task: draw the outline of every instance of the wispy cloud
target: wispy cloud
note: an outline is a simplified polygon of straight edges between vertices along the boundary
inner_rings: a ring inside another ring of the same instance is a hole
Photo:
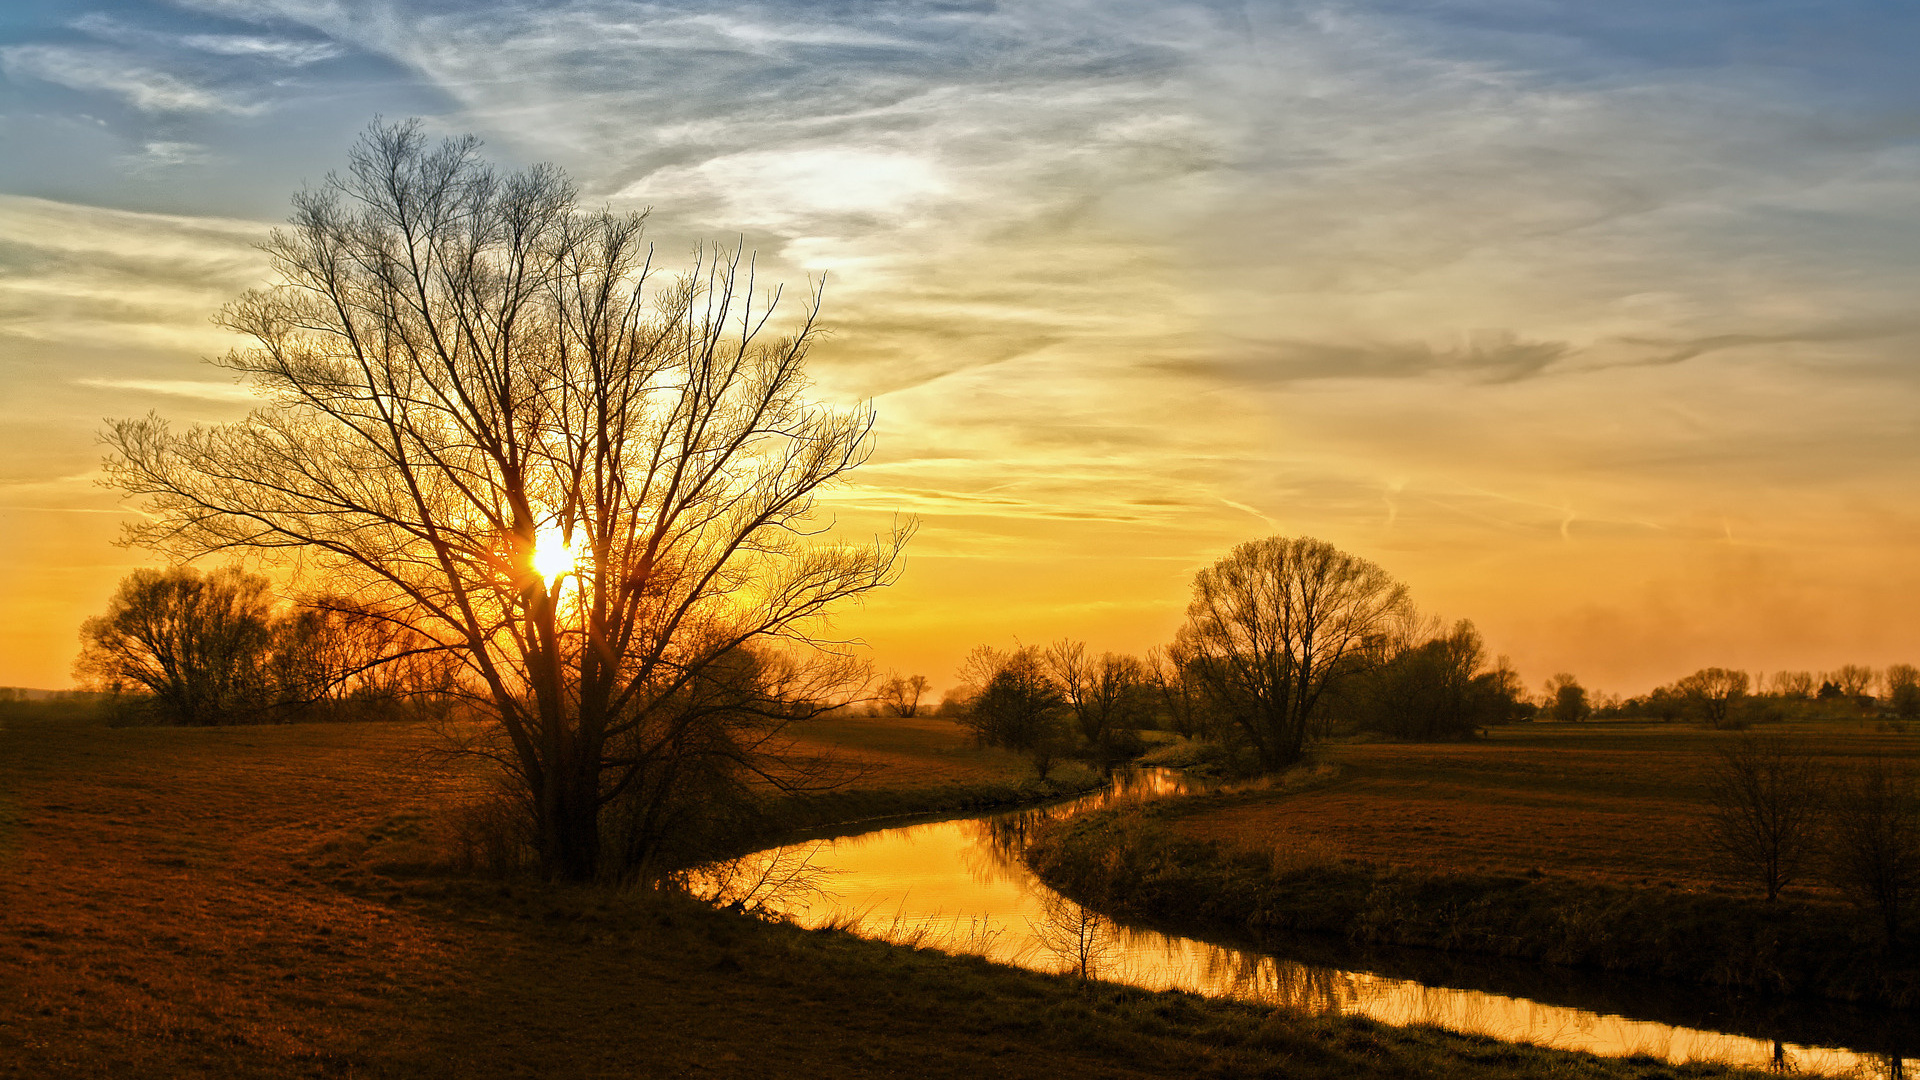
[[[86,377],[74,380],[77,385],[103,389],[122,390],[223,402],[257,401],[259,397],[248,387],[227,382],[211,382],[187,380],[107,378]]]
[[[184,33],[164,31],[131,24],[103,13],[94,12],[80,17],[70,24],[73,28],[99,40],[148,49],[185,50],[219,56],[256,59],[291,67],[299,67],[340,57],[346,52],[337,43],[309,38],[303,39],[257,34],[229,33]]]
[[[35,79],[83,91],[98,91],[116,95],[141,111],[153,113],[223,113],[241,115],[257,112],[262,107],[172,73],[149,66],[136,56],[121,50],[96,46],[22,45],[0,48],[0,69],[11,78]]]

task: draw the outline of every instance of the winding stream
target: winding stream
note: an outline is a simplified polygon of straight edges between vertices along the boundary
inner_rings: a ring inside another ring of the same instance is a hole
[[[1313,1013],[1361,1014],[1391,1024],[1431,1024],[1452,1030],[1606,1055],[1646,1055],[1674,1062],[1702,1059],[1804,1073],[1872,1077],[1905,1075],[1920,1064],[1909,1052],[1920,1043],[1920,1025],[1908,1016],[1815,1002],[1766,1002],[1716,997],[1708,990],[1518,963],[1454,958],[1424,950],[1356,951],[1317,938],[1279,953],[1235,948],[1108,923],[1086,914],[1035,879],[1019,856],[1029,832],[1045,822],[1121,799],[1159,797],[1184,791],[1182,776],[1170,770],[1140,770],[1117,777],[1112,789],[1051,807],[907,825],[773,849],[756,857],[776,878],[804,885],[765,903],[803,926],[835,924],[869,937],[981,955],[993,960],[1044,971],[1076,970],[1084,959],[1093,977],[1153,989],[1180,989]]]

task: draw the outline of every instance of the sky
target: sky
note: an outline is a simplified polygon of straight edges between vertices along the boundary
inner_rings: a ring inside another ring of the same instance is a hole
[[[1141,651],[1172,636],[1195,573],[1244,539],[1312,534],[1382,565],[1443,619],[1470,618],[1532,685],[1565,670],[1597,690],[1635,694],[1709,664],[1766,671],[1920,660],[1920,5],[1870,0],[1397,0],[1321,3],[498,3],[242,0],[94,4],[13,0],[0,9],[0,568],[0,685],[67,686],[78,626],[149,553],[114,545],[128,505],[97,482],[103,421],[155,411],[180,422],[241,417],[246,394],[202,361],[241,343],[209,322],[222,303],[267,278],[256,244],[377,115],[478,136],[502,166],[557,162],[594,204],[653,209],[652,233],[668,266],[702,239],[747,243],[768,275],[798,285],[825,273],[828,338],[812,358],[819,395],[878,409],[877,452],[833,502],[842,530],[881,529],[897,512],[920,520],[902,581],[837,620],[882,669],[925,673],[942,686],[971,646],[1080,637],[1097,649]]]

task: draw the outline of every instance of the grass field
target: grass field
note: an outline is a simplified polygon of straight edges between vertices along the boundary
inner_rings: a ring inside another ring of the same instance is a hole
[[[1324,757],[1341,768],[1341,780],[1303,796],[1237,800],[1181,817],[1174,827],[1184,835],[1248,849],[1300,850],[1414,869],[1511,875],[1543,873],[1630,885],[1746,889],[1718,866],[1702,825],[1710,808],[1705,778],[1716,748],[1740,735],[1679,725],[1609,724],[1531,724],[1495,729],[1488,740],[1461,744],[1350,744],[1329,746]],[[1871,723],[1768,725],[1758,733],[1801,738],[1826,765],[1839,769],[1875,753],[1920,761],[1920,737],[1877,731]],[[1794,890],[1805,896],[1820,891],[1810,880]]]
[[[1187,997],[1100,987],[851,938],[755,922],[662,895],[458,878],[435,868],[439,810],[473,785],[459,769],[419,757],[421,729],[390,724],[211,729],[122,728],[12,715],[0,728],[0,1076],[28,1077],[799,1076],[1294,1076],[1659,1077],[1717,1075],[1717,1070],[1587,1058],[1359,1021],[1301,1019]],[[912,739],[852,728],[810,735],[886,758],[894,784],[911,780]],[[928,746],[948,782],[999,767]]]
[[[1521,725],[1470,744],[1336,743],[1301,784],[1224,790],[1168,803],[1082,815],[1043,832],[1026,856],[1047,883],[1098,910],[1188,932],[1260,941],[1303,932],[1371,946],[1409,946],[1613,971],[1774,995],[1805,995],[1907,1009],[1920,1003],[1920,969],[1911,950],[1887,948],[1877,915],[1855,907],[1810,876],[1768,904],[1753,883],[1730,877],[1706,839],[1707,771],[1731,734],[1655,725]],[[1806,740],[1827,767],[1842,769],[1875,755],[1915,758],[1914,738],[1856,723],[1778,731]]]

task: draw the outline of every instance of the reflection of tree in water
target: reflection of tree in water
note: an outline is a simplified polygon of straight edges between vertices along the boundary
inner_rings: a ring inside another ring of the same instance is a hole
[[[1214,946],[1203,946],[1202,965],[1208,983],[1230,996],[1258,1002],[1297,1013],[1337,1015],[1350,1010],[1359,1000],[1359,992],[1351,973]]]
[[[1133,768],[1114,771],[1109,787],[1097,793],[1062,803],[967,820],[959,823],[980,854],[967,860],[968,870],[979,876],[1017,877],[1025,875],[1022,853],[1032,838],[1043,826],[1087,810],[1099,809],[1120,802],[1184,793],[1189,785],[1183,774],[1175,770],[1160,768]]]
[[[1124,946],[1115,934],[1113,924],[1103,916],[1081,905],[1056,894],[1046,900],[1041,918],[1029,922],[1038,945],[1069,973],[1076,974],[1082,983],[1106,975],[1109,963],[1124,952]]]

